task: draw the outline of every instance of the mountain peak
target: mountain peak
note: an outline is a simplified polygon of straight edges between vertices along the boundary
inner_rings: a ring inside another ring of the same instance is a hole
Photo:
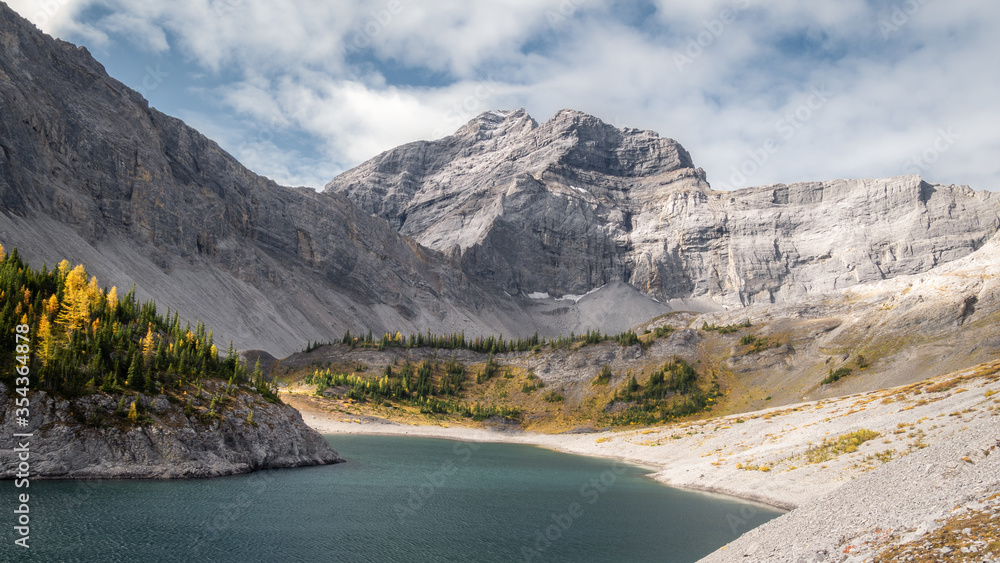
[[[493,110],[482,113],[471,120],[456,132],[454,136],[465,137],[471,137],[477,140],[483,140],[511,134],[519,135],[528,133],[538,127],[538,123],[522,108],[512,110]]]

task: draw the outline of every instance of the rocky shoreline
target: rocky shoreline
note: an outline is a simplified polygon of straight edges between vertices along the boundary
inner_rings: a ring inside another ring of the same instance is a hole
[[[670,486],[719,493],[790,510],[788,514],[749,532],[704,560],[713,562],[742,561],[839,562],[871,561],[890,550],[911,550],[935,556],[946,555],[933,535],[947,529],[950,519],[984,513],[995,531],[1000,525],[1000,361],[906,386],[687,423],[625,431],[559,435],[503,432],[455,426],[417,426],[349,417],[324,411],[304,396],[286,396],[286,401],[302,410],[306,422],[322,433],[386,434],[532,444],[572,454],[614,458],[652,468],[652,477]],[[959,527],[969,531],[967,552],[949,548],[969,561],[995,561],[1000,555],[1000,545],[973,528]],[[864,441],[849,438],[866,433]]]
[[[133,422],[124,414],[121,400],[103,392],[70,399],[57,398],[43,391],[31,391],[29,426],[17,428],[12,398],[7,387],[0,383],[0,412],[5,414],[0,430],[5,439],[24,441],[3,446],[7,453],[0,462],[0,480],[17,478],[20,460],[10,453],[19,445],[27,445],[30,479],[160,479],[212,477],[245,473],[257,470],[331,464],[344,461],[322,436],[304,423],[300,414],[289,405],[267,402],[260,395],[244,390],[234,393],[217,415],[206,416],[204,410],[195,411],[162,395],[138,397],[139,417]],[[11,438],[16,433],[32,435],[24,438]],[[127,397],[129,405],[136,399]]]

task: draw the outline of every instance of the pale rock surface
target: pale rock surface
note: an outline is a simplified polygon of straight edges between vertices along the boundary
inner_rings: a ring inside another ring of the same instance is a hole
[[[975,251],[1000,228],[996,195],[955,186],[932,185],[914,176],[874,180],[843,180],[757,187],[731,192],[715,192],[678,142],[649,131],[616,128],[581,112],[563,110],[541,125],[521,110],[484,113],[446,139],[412,143],[386,152],[332,180],[325,189],[342,195],[424,245],[459,257],[466,272],[495,282],[510,294],[580,294],[613,281],[622,281],[659,300],[706,297],[728,306],[789,301],[811,294],[925,271]]]

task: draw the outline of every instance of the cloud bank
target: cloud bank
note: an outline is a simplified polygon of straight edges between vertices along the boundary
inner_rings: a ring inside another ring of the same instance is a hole
[[[1000,190],[1000,166],[992,156],[1000,147],[1000,69],[991,58],[1000,50],[1000,37],[991,24],[1000,17],[1000,5],[970,0],[843,1],[819,4],[788,0],[744,0],[616,2],[609,0],[496,0],[489,2],[390,0],[309,2],[304,0],[184,0],[155,4],[140,0],[14,0],[11,6],[48,33],[89,46],[98,56],[168,61],[184,71],[169,74],[176,87],[144,93],[217,140],[253,170],[287,184],[319,187],[337,173],[398,144],[447,135],[483,110],[524,107],[541,121],[563,108],[581,109],[616,125],[651,129],[683,143],[715,188],[730,189],[780,182],[919,174],[932,181]]]

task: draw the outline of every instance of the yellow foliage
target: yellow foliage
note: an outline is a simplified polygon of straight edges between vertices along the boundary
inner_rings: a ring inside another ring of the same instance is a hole
[[[91,302],[91,296],[88,287],[85,269],[82,265],[78,265],[65,275],[62,306],[55,322],[64,328],[67,334],[79,329],[89,323]],[[60,271],[63,271],[63,263],[60,263]]]
[[[99,288],[98,283],[96,276],[93,276],[87,286],[87,294],[89,302],[93,304],[99,303],[103,295],[103,291]]]
[[[43,366],[47,366],[55,346],[55,338],[52,333],[51,326],[47,316],[42,315],[39,325],[38,333],[39,343],[39,356],[42,361]]]
[[[2,258],[6,256],[6,253],[4,248],[2,244],[0,244],[0,258]]]
[[[137,402],[139,401],[133,401],[128,412],[128,419],[134,423],[138,421]]]
[[[148,326],[147,334],[142,340],[142,352],[145,359],[151,357],[155,350],[155,336],[152,329],[151,322]]]
[[[58,299],[54,293],[46,303],[45,311],[46,315],[51,317],[57,313],[59,309],[60,305]]]
[[[112,287],[108,293],[107,298],[109,309],[113,312],[116,308],[118,304],[117,290],[116,286],[112,286]]]

